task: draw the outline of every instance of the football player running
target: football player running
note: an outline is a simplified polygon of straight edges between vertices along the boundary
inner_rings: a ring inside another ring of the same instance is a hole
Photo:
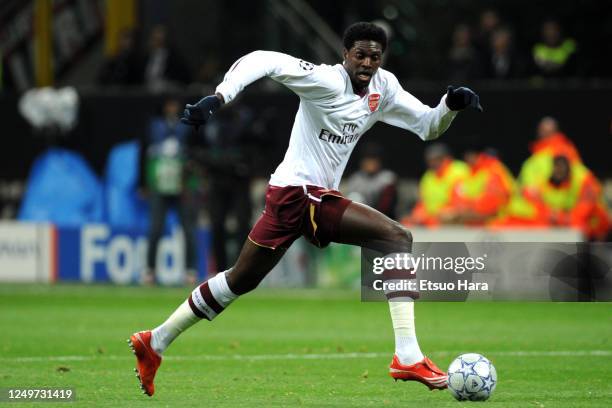
[[[378,121],[408,130],[426,141],[438,138],[449,126],[459,111],[469,107],[482,111],[478,97],[470,88],[449,86],[437,106],[431,109],[402,88],[394,74],[379,67],[387,44],[386,34],[379,26],[361,21],[348,27],[343,36],[343,63],[334,65],[316,65],[279,52],[255,51],[241,58],[232,65],[214,94],[186,107],[182,122],[201,127],[222,105],[230,103],[246,86],[263,77],[268,77],[286,86],[300,97],[300,102],[284,159],[271,176],[267,190],[265,208],[249,235],[234,266],[217,274],[197,287],[166,321],[155,329],[134,333],[128,341],[137,357],[136,371],[144,393],[154,395],[154,378],[165,350],[184,331],[202,319],[212,320],[220,314],[238,297],[254,289],[281,258],[294,241],[302,236],[321,248],[333,242],[355,245],[389,254],[411,253],[412,234],[397,222],[368,206],[345,199],[338,190],[340,180],[351,153],[362,135]],[[447,375],[421,352],[415,333],[413,300],[419,296],[416,292],[386,292],[395,336],[395,351],[390,368],[390,375],[395,379],[420,381],[431,389],[444,389],[447,385]]]

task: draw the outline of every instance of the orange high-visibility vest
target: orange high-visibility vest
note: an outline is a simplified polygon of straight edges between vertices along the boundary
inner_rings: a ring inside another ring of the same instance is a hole
[[[503,163],[496,158],[490,155],[482,153],[478,157],[476,163],[470,167],[470,175],[459,183],[454,195],[454,205],[458,208],[468,209],[484,216],[494,216],[503,206],[507,204],[514,191],[515,183],[513,178],[510,172]]]
[[[469,173],[469,168],[466,163],[459,160],[446,159],[437,171],[429,170],[423,175],[419,183],[419,200],[413,210],[411,215],[406,222],[430,225],[434,225],[438,223],[436,216],[451,203],[453,191],[459,182],[467,177]]]
[[[524,187],[533,187],[546,181],[552,174],[554,156],[563,155],[569,159],[570,163],[581,162],[580,156],[575,146],[569,138],[561,133],[555,133],[541,140],[536,141],[529,146],[532,154],[523,164],[519,175],[519,182]]]
[[[419,187],[420,198],[428,214],[433,215],[437,213],[444,207],[449,204],[451,199],[453,190],[460,181],[465,179],[469,173],[469,167],[464,162],[457,160],[447,160],[438,171],[428,170],[421,179]]]
[[[581,230],[589,239],[600,239],[605,237],[610,227],[610,222],[600,183],[594,175],[580,163],[574,163],[571,167],[571,179],[557,187],[549,182],[543,184],[541,188],[541,200],[546,205],[554,224],[571,226]]]

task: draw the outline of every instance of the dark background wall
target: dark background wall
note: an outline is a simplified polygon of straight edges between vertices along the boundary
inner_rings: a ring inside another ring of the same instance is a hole
[[[518,82],[492,83],[461,81],[455,85],[468,85],[480,93],[486,112],[481,115],[470,112],[460,115],[442,141],[448,143],[458,155],[467,147],[486,144],[496,148],[515,174],[528,154],[528,143],[533,139],[536,123],[543,115],[557,116],[565,132],[574,140],[588,165],[601,177],[612,177],[612,170],[608,156],[611,151],[612,93],[612,1],[594,0],[368,0],[347,0],[340,3],[321,0],[306,1],[338,36],[353,21],[384,19],[394,31],[385,65],[400,78],[408,90],[427,103],[435,105],[448,82],[448,55],[453,31],[459,23],[469,24],[477,34],[479,16],[485,8],[497,10],[504,25],[510,27],[515,34],[516,48],[523,54],[528,54],[539,37],[541,24],[546,17],[558,18],[566,34],[577,40],[579,53],[578,70],[573,78],[547,82],[528,74]],[[228,1],[202,0],[139,0],[138,47],[146,49],[148,32],[157,24],[167,24],[171,44],[176,47],[192,72],[192,84],[185,88],[198,91],[183,95],[185,101],[193,101],[210,91],[235,59],[255,49],[274,49],[316,62],[334,63],[338,60],[319,61],[309,44],[313,39],[313,35],[299,35],[284,19],[272,16],[272,5],[279,0]],[[80,125],[69,136],[53,142],[82,152],[98,172],[102,172],[109,149],[120,141],[138,138],[144,131],[147,120],[157,109],[162,97],[140,90],[97,88],[93,85],[96,74],[94,67],[89,73],[91,82],[77,83],[81,97]],[[0,179],[22,179],[26,177],[35,156],[50,144],[46,136],[34,134],[17,110],[18,95],[5,88],[0,91],[0,122],[2,126],[3,146],[0,150]],[[269,137],[263,146],[257,174],[266,177],[283,156],[298,100],[286,91],[271,92],[259,83],[243,94],[242,102],[271,117]],[[387,165],[403,176],[418,177],[423,172],[422,153],[425,146],[417,137],[380,123],[365,136],[366,140],[379,139],[386,148]],[[22,4],[16,0],[0,2],[0,17],[9,4]],[[75,85],[67,81],[58,81],[58,85]],[[349,172],[354,166],[354,158],[349,164]]]
[[[370,21],[380,19],[387,21],[394,33],[389,49],[389,67],[402,79],[424,78],[443,79],[448,77],[447,61],[453,30],[460,22],[472,26],[476,35],[480,14],[484,10],[493,9],[498,11],[502,24],[513,30],[517,50],[528,59],[532,46],[539,40],[542,21],[547,18],[558,18],[566,35],[576,39],[579,45],[578,71],[581,76],[611,77],[612,73],[612,55],[609,44],[612,40],[612,2],[605,0],[352,0],[336,1],[322,0],[307,0],[309,4],[339,37],[352,22],[363,20]],[[330,61],[320,61],[307,45],[313,37],[300,38],[284,19],[271,19],[270,3],[280,0],[225,1],[207,0],[141,0],[141,30],[144,36],[154,24],[167,24],[171,29],[173,42],[195,73],[204,62],[220,68],[219,75],[239,57],[255,49],[272,49],[285,52],[316,63],[330,63]]]
[[[477,86],[485,113],[465,112],[460,114],[446,134],[439,140],[449,144],[456,154],[462,154],[465,149],[477,145],[485,145],[496,148],[504,161],[517,174],[524,159],[529,155],[528,144],[534,137],[536,123],[542,116],[551,115],[558,118],[563,129],[576,144],[586,163],[601,178],[612,178],[612,113],[610,102],[612,98],[612,88],[590,87],[533,89],[532,87],[506,86],[502,88],[481,88]],[[54,143],[80,151],[98,172],[102,173],[109,150],[118,142],[138,138],[144,131],[147,120],[159,107],[163,97],[141,92],[98,92],[81,93],[80,125],[69,135]],[[256,175],[267,177],[281,160],[288,143],[292,122],[299,102],[297,97],[286,91],[265,91],[256,86],[245,91],[239,103],[246,104],[259,113],[270,118],[269,134],[261,146],[261,159],[257,161]],[[35,134],[17,111],[17,96],[0,96],[3,147],[0,151],[0,179],[25,179],[34,159],[49,143],[44,135]],[[422,174],[424,168],[422,156],[425,145],[417,136],[381,123],[370,130],[362,140],[377,140],[384,146],[386,165],[403,176],[416,178]],[[404,83],[406,89],[430,105],[437,104],[445,85],[441,83],[416,88]],[[185,101],[197,100],[201,95],[181,95]],[[349,165],[349,171],[354,167],[361,142]]]

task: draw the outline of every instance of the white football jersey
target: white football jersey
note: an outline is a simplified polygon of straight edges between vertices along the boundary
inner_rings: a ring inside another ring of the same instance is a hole
[[[249,84],[266,76],[286,86],[300,97],[300,102],[292,130],[288,149],[282,162],[271,176],[270,184],[276,186],[313,185],[337,190],[350,155],[360,137],[378,121],[384,122],[411,131],[424,140],[431,140],[440,136],[449,126],[457,113],[447,108],[444,95],[436,108],[429,108],[403,89],[394,74],[380,68],[371,79],[367,92],[362,96],[355,94],[348,74],[342,65],[315,65],[282,53],[266,51],[255,51],[243,57],[234,63],[215,91],[224,96],[226,104],[231,101]]]

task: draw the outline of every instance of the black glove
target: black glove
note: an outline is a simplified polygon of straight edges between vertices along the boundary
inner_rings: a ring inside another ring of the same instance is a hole
[[[453,86],[448,86],[447,91],[446,103],[449,109],[456,111],[462,110],[468,107],[471,107],[480,112],[484,111],[480,104],[478,95],[470,89],[466,87],[460,87],[456,88]]]
[[[219,98],[215,95],[212,95],[205,97],[193,105],[189,104],[186,105],[181,122],[188,125],[198,127],[205,124],[213,113],[220,108],[221,104]]]

